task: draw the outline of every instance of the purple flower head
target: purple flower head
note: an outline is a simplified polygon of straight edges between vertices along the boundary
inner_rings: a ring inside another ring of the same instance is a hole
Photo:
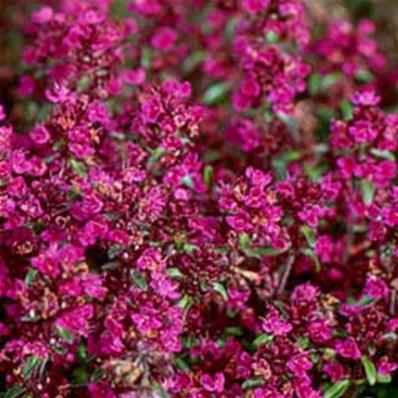
[[[351,337],[346,338],[348,339],[342,340],[338,340],[335,345],[335,349],[338,354],[347,359],[357,360],[361,357],[361,353],[358,346],[356,341]]]
[[[363,294],[371,297],[374,299],[384,299],[388,297],[389,291],[388,287],[384,281],[374,276],[371,275],[367,278],[364,289]]]
[[[30,136],[35,143],[41,145],[42,145],[46,143],[50,140],[50,134],[46,127],[43,125],[38,125],[30,134]]]
[[[333,382],[336,382],[343,379],[345,376],[345,370],[342,364],[336,361],[332,361],[334,362],[328,362],[324,365],[323,369],[326,374],[330,377]]]
[[[225,379],[224,374],[220,372],[218,372],[213,376],[207,373],[203,374],[201,377],[201,383],[203,387],[206,391],[213,392],[221,393],[224,391],[224,387]]]
[[[330,263],[332,261],[333,251],[333,243],[331,237],[327,235],[322,235],[324,236],[319,236],[317,240],[316,241],[315,252],[322,262],[326,263]]]
[[[271,334],[275,336],[284,336],[292,331],[293,327],[290,323],[283,320],[280,316],[278,312],[274,307],[269,307],[268,313],[263,321],[262,325],[262,329],[266,332]]]
[[[398,370],[398,363],[394,362],[389,362],[389,359],[386,357],[382,357],[377,367],[377,373],[380,375],[386,376],[390,376],[397,368]]]
[[[315,302],[319,296],[319,290],[315,286],[310,283],[306,283],[298,286],[295,288],[291,296],[291,300],[295,303],[300,304]]]
[[[305,378],[307,375],[307,373],[313,366],[314,365],[310,358],[308,354],[303,353],[293,356],[287,363],[287,368],[297,377],[301,377]]]
[[[82,279],[82,283],[83,291],[89,296],[94,298],[99,299],[103,298],[106,294],[107,290],[104,286],[103,288],[103,283],[101,279],[102,278],[97,275],[89,274],[85,274],[83,278]]]
[[[309,324],[308,330],[311,340],[318,344],[322,344],[326,343],[331,339],[332,335],[332,331],[329,325],[327,320],[315,320]]]
[[[151,41],[151,45],[155,48],[164,51],[170,51],[173,49],[177,36],[176,32],[172,29],[168,27],[162,27],[155,31],[154,36],[153,36]]]
[[[64,103],[68,101],[74,101],[76,98],[75,94],[70,91],[64,84],[60,83],[55,83],[53,87],[50,89],[46,90],[46,96],[49,101],[54,104]]]
[[[5,115],[4,107],[1,103],[0,106],[0,122],[6,118],[6,113]]]
[[[256,14],[264,11],[268,8],[270,1],[271,0],[242,0],[242,8],[247,12],[252,14]]]
[[[376,95],[374,91],[368,90],[364,91],[360,91],[353,94],[352,99],[352,103],[357,106],[374,106],[378,105],[381,99],[378,95]]]
[[[136,264],[139,269],[145,269],[155,271],[162,271],[164,270],[166,265],[164,260],[162,259],[161,254],[159,250],[154,248],[149,248],[144,251],[144,252],[138,259]]]
[[[73,333],[78,334],[83,336],[87,336],[89,331],[89,321],[93,318],[94,314],[94,306],[91,304],[86,304],[81,306],[74,309],[65,311],[62,315],[58,317],[55,323],[58,327],[65,329]]]
[[[53,9],[47,6],[45,6],[41,8],[33,13],[32,14],[32,22],[38,24],[45,24],[49,22],[53,17],[54,14]]]
[[[154,330],[160,329],[162,327],[162,323],[159,318],[159,314],[157,310],[148,306],[141,308],[139,313],[136,313],[131,316],[133,322],[141,333],[145,334]]]
[[[156,291],[162,296],[171,299],[176,299],[180,297],[180,293],[177,291],[178,287],[178,284],[173,282],[171,279],[161,274],[153,273],[152,276],[152,280],[150,284],[152,288]]]

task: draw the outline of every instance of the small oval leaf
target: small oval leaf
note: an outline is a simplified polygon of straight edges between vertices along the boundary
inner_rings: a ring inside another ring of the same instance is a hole
[[[361,356],[361,361],[363,365],[368,383],[372,386],[376,384],[377,374],[376,368],[372,361],[366,356]]]
[[[334,384],[325,391],[324,394],[323,398],[338,398],[342,397],[345,392],[346,392],[350,385],[350,380],[343,380]]]

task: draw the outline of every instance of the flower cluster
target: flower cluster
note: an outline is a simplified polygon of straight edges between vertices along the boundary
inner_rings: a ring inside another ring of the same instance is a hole
[[[5,397],[182,398],[334,398],[366,395],[378,385],[390,385],[398,365],[397,255],[398,197],[397,181],[398,115],[382,110],[383,93],[375,94],[380,72],[391,73],[375,38],[375,25],[364,19],[355,28],[349,20],[330,20],[325,31],[315,33],[309,27],[317,22],[305,0],[54,0],[38,3],[30,17],[14,26],[24,38],[15,79],[8,80],[0,108],[0,386]]]

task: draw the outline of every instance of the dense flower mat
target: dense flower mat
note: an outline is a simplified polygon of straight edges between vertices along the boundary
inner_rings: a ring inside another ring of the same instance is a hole
[[[377,19],[361,18],[345,9],[340,16],[314,10],[310,0],[81,0],[5,1],[1,10],[0,73],[0,364],[2,398],[281,398],[398,397],[394,373],[398,366],[398,189],[397,180],[398,116],[395,112],[397,71],[380,45]]]

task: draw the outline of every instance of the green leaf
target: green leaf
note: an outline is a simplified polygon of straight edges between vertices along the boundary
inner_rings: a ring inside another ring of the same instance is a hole
[[[185,276],[179,269],[175,267],[170,267],[172,268],[168,268],[166,272],[168,276],[173,277],[171,278],[181,279],[185,278]]]
[[[324,394],[323,398],[338,398],[342,397],[349,387],[351,383],[350,380],[343,380],[334,384],[327,389],[324,393]]]
[[[318,74],[320,73],[313,73],[309,76],[308,83],[308,90],[310,95],[313,96],[319,93],[321,85],[321,76]]]
[[[2,394],[2,398],[19,398],[24,394],[26,393],[26,389],[22,386],[17,384],[15,385],[14,385],[5,392],[3,396]]]
[[[192,297],[187,294],[185,294],[180,300],[178,303],[178,305],[184,309],[186,311],[192,306],[193,302],[193,301]]]
[[[212,189],[214,181],[214,170],[212,166],[206,166],[204,170],[204,173],[203,178],[205,183],[208,188],[209,192]]]
[[[285,178],[287,170],[287,168],[290,162],[300,160],[301,156],[300,152],[296,151],[288,151],[286,152],[280,156],[272,159],[272,166],[280,179]]]
[[[243,329],[240,327],[228,327],[225,329],[225,333],[231,336],[242,336],[243,334]]]
[[[364,179],[362,180],[361,181],[361,187],[362,195],[364,202],[366,205],[370,205],[373,201],[374,194],[375,190],[373,183],[371,181]]]
[[[267,110],[265,110],[263,116],[266,123],[270,123],[272,122],[274,118],[273,117],[273,113],[271,111]]]
[[[397,334],[393,332],[388,332],[390,333],[387,333],[383,335],[383,339],[389,341],[396,341],[398,339],[398,335]]]
[[[75,368],[72,373],[72,385],[75,386],[80,386],[80,387],[88,385],[87,384],[89,379],[88,377],[87,370],[83,367],[77,367],[79,368]]]
[[[76,173],[78,175],[81,177],[85,177],[87,175],[87,171],[83,163],[73,158],[71,160],[70,158],[70,163],[73,169]]]
[[[300,159],[301,157],[301,155],[299,151],[298,151],[293,150],[285,152],[282,156],[282,159],[287,163],[294,161],[296,161]]]
[[[319,361],[319,356],[315,354],[311,354],[311,361],[315,364],[317,364]]]
[[[291,129],[291,131],[298,133],[299,131],[299,127],[297,122],[295,118],[289,115],[282,112],[277,112],[277,117]]]
[[[249,379],[242,383],[242,389],[246,390],[249,389],[255,388],[261,386],[265,383],[263,379],[261,378],[251,378],[253,379]]]
[[[224,301],[227,301],[228,299],[228,295],[226,290],[224,286],[220,283],[217,282],[213,284],[213,291],[214,291],[220,294]]]
[[[243,233],[239,235],[239,242],[241,250],[249,257],[255,257],[256,255],[255,251],[250,247],[250,238],[248,234],[247,233]]]
[[[242,249],[245,250],[249,248],[250,248],[250,238],[248,234],[247,233],[243,233],[239,235],[239,242]]]
[[[38,111],[39,108],[37,104],[31,101],[29,101],[26,105],[25,109],[24,110],[24,114],[25,114],[27,119],[31,121],[32,121],[36,118]]]
[[[203,51],[195,51],[185,59],[182,65],[182,69],[185,74],[191,73],[205,58],[207,54]]]
[[[183,344],[184,348],[189,349],[193,347],[198,344],[198,340],[195,338],[191,336],[189,337],[183,337]],[[190,358],[191,360],[193,359],[191,358]]]
[[[358,305],[363,306],[367,306],[371,304],[375,301],[373,297],[368,295],[365,295],[359,300]]]
[[[303,226],[301,229],[301,231],[305,237],[308,243],[309,247],[313,249],[315,247],[315,243],[316,239],[315,238],[315,234],[313,230],[308,226]]]
[[[84,76],[78,81],[77,86],[78,84],[78,90],[80,93],[88,89],[90,82],[90,80],[88,76]]]
[[[193,180],[191,176],[187,175],[183,177],[181,183],[188,188],[194,188],[195,185]]]
[[[315,265],[315,271],[318,272],[321,270],[321,264],[318,257],[314,251],[310,248],[305,248],[301,250],[301,252],[312,259]]]
[[[363,365],[368,383],[372,386],[376,384],[376,379],[377,373],[376,368],[372,361],[366,356],[362,356],[361,359],[362,365]]]
[[[180,357],[176,357],[175,362],[176,367],[182,370],[187,371],[189,370],[189,367],[187,363]]]
[[[273,336],[265,333],[261,333],[263,334],[258,335],[253,342],[253,346],[256,348],[257,348],[262,345],[271,343],[273,340]]]
[[[269,257],[274,257],[286,252],[287,249],[277,249],[270,247],[263,247],[256,249],[256,252],[259,257],[264,257],[262,256]]]
[[[322,92],[326,92],[336,83],[340,80],[341,76],[341,74],[339,73],[330,73],[322,78],[321,81],[321,87],[320,87]]]
[[[25,284],[29,286],[33,281],[38,273],[38,271],[37,270],[33,268],[29,268],[29,269],[26,275],[24,280]]]
[[[160,147],[157,148],[151,151],[151,155],[147,161],[148,165],[151,165],[156,163],[160,161],[163,156],[165,155],[166,151],[164,148]]]
[[[148,286],[146,279],[144,274],[137,270],[135,270],[131,272],[131,276],[134,282],[139,288],[143,290],[147,290]]]
[[[186,242],[182,240],[176,239],[175,242],[175,246],[176,250],[185,252],[186,253],[190,254],[194,252],[198,247],[195,245],[188,242]]]
[[[104,370],[102,368],[98,367],[94,370],[94,371],[91,376],[91,381],[93,382],[97,382],[104,378],[105,374]]]
[[[328,166],[324,164],[310,165],[312,164],[305,164],[304,166],[304,170],[310,179],[315,182],[320,182],[321,180],[323,175],[327,172],[328,168]]]
[[[43,360],[39,357],[33,356],[28,356],[24,364],[22,372],[23,379],[27,379],[38,370]]]
[[[303,350],[304,350],[309,347],[310,341],[308,337],[300,336],[297,340],[299,347]]]
[[[184,243],[182,247],[182,250],[187,253],[193,253],[197,248],[197,246],[193,244],[188,243]]]
[[[169,395],[166,391],[161,384],[157,384],[156,389],[157,389],[159,394],[159,398],[167,398],[171,397]]]
[[[378,374],[377,376],[377,380],[379,383],[386,384],[391,383],[392,379],[391,375],[386,375]]]
[[[210,106],[215,105],[220,103],[226,98],[229,86],[224,82],[219,82],[210,86],[206,91],[203,98],[203,103],[206,105]]]
[[[85,342],[80,342],[77,353],[76,354],[76,359],[77,359],[79,363],[85,363],[87,360],[87,356],[86,347],[84,343]]]
[[[56,325],[55,330],[60,337],[64,340],[69,343],[72,343],[73,341],[73,336],[71,332],[68,329],[57,326]]]
[[[142,51],[141,60],[141,66],[146,69],[150,68],[152,56],[152,52],[151,48],[147,47],[144,47]]]
[[[253,249],[251,246],[250,238],[248,234],[247,233],[243,233],[239,235],[239,242],[241,250],[244,252],[247,257],[251,257],[259,259],[263,256],[271,256],[279,254],[279,252],[275,252],[275,249],[269,248],[259,248]]]
[[[374,76],[373,75],[369,70],[365,69],[360,69],[355,76],[355,79],[361,83],[369,83],[373,81],[374,80]]]
[[[388,151],[385,151],[374,148],[370,149],[370,151],[374,156],[380,158],[394,161],[396,160],[395,156],[392,152]]]
[[[125,0],[113,0],[110,11],[113,19],[121,19],[125,17],[127,11],[126,8],[126,4],[127,4]]]
[[[108,257],[112,260],[118,256],[120,254],[122,254],[123,250],[124,250],[122,245],[114,244],[108,250]]]
[[[238,25],[239,18],[235,17],[236,18],[229,18],[225,30],[225,35],[228,41],[232,41],[233,37],[234,39],[234,34],[237,23]]]
[[[332,73],[322,76],[318,73],[313,73],[310,77],[308,83],[308,89],[311,96],[316,95],[321,93],[325,93],[336,83],[341,79],[341,73]]]
[[[279,40],[280,39],[278,34],[277,33],[273,31],[270,31],[266,33],[266,39],[267,43],[272,44],[277,43]]]
[[[343,117],[346,120],[351,120],[353,116],[353,107],[350,102],[346,101],[343,101],[340,106]]]
[[[334,110],[326,106],[324,106],[320,105],[316,110],[316,114],[322,124],[322,126],[327,127],[328,127],[330,122],[333,118],[335,115],[335,114]]]

